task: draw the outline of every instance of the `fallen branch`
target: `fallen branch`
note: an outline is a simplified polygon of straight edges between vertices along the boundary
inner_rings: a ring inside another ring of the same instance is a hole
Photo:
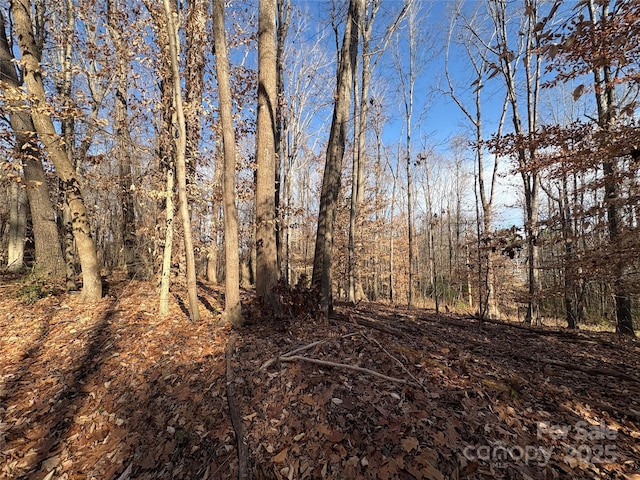
[[[589,404],[589,405],[598,409],[620,417],[625,416],[636,421],[640,420],[640,412],[629,408],[625,410],[624,409],[620,409],[608,404],[594,399],[584,401]]]
[[[402,362],[402,361],[393,355],[385,348],[374,338],[370,339],[363,333],[362,335],[367,341],[372,341],[392,359],[399,364],[402,369],[414,380],[416,384],[419,384],[426,392],[426,388],[418,380],[407,368]]]
[[[546,364],[556,366],[567,369],[577,371],[591,375],[598,375],[614,377],[636,383],[640,383],[640,379],[620,371],[606,368],[597,368],[585,367],[580,365],[562,362],[550,359],[543,359],[545,358],[537,360]]]
[[[376,371],[365,368],[352,365],[333,362],[318,359],[295,355],[291,356],[283,357],[278,358],[282,362],[302,361],[328,367],[346,369],[355,371],[378,377],[392,382],[404,384],[422,388],[419,384],[402,379],[385,375]]]
[[[346,338],[357,335],[359,334],[356,332],[344,335],[339,337],[329,338],[317,341],[300,347],[273,358],[265,362],[257,371],[262,371],[276,363],[283,357],[287,357],[312,348],[319,345],[335,339],[336,338]]]
[[[406,337],[405,333],[398,329],[374,322],[353,314],[348,315],[333,313],[330,317],[331,320],[335,320],[343,322],[354,322],[359,325],[363,326],[387,333],[395,336],[402,337]]]
[[[248,464],[248,451],[244,439],[243,429],[240,410],[235,401],[235,378],[231,364],[235,340],[235,336],[232,334],[227,342],[226,355],[226,389],[228,405],[233,428],[235,432],[238,448],[238,455],[239,469],[238,476],[239,480],[246,480],[250,478]]]

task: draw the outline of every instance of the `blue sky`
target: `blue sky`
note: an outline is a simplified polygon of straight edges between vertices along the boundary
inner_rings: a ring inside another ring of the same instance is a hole
[[[414,95],[414,107],[412,137],[412,151],[415,155],[422,150],[435,151],[442,157],[450,156],[450,138],[469,133],[471,125],[445,91],[447,87],[444,72],[444,45],[449,22],[450,1],[424,1],[420,12],[416,17],[419,40],[416,58],[417,71]],[[405,73],[408,65],[407,54],[408,50],[405,23],[390,42],[375,71],[372,81],[372,93],[384,95],[385,113],[389,119],[383,131],[383,141],[390,146],[395,146],[400,141],[404,142],[405,130],[404,108],[399,83],[398,62],[402,62]],[[504,161],[496,201],[499,211],[497,221],[504,224],[521,223],[522,214],[520,207],[515,207],[520,176],[509,174],[510,166]],[[311,41],[323,36],[329,58],[335,57],[335,42],[328,15],[330,2],[322,0],[293,0],[294,5],[309,12],[314,18],[314,27],[307,34]],[[502,107],[503,95],[499,78],[494,78],[483,90],[483,121],[487,137],[495,131]],[[472,77],[468,72],[464,56],[452,49],[450,71],[459,94],[465,96],[464,90],[471,92]],[[378,34],[395,16],[404,2],[385,0],[376,20]],[[473,152],[469,149],[468,154],[469,158],[468,169],[472,169]],[[469,204],[475,201],[472,188],[467,195]],[[475,7],[477,2],[468,2],[470,8]],[[323,120],[331,119],[325,111]]]

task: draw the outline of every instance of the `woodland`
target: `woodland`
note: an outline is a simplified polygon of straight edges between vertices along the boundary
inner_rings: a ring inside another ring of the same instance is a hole
[[[640,352],[635,333],[640,321],[640,4],[633,0],[342,0],[162,0],[0,0],[0,479],[306,478],[551,479],[561,478],[640,479]]]

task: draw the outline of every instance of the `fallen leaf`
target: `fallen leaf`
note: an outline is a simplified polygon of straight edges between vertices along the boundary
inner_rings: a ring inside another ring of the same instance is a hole
[[[419,446],[419,441],[414,437],[408,437],[401,440],[402,448],[403,446],[404,451],[408,453]]]
[[[285,461],[289,447],[285,447],[284,449],[280,451],[277,455],[273,457],[273,462],[276,463],[282,463]]]

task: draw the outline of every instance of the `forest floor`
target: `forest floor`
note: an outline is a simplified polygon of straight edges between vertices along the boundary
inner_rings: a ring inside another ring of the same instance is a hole
[[[262,318],[247,292],[245,301],[251,325],[235,330],[220,323],[222,292],[218,287],[200,283],[202,321],[192,324],[185,314],[185,291],[175,291],[167,319],[158,318],[156,288],[150,283],[107,278],[105,299],[88,306],[71,294],[44,295],[49,287],[32,288],[18,278],[2,276],[0,286],[0,479],[237,479],[240,469],[248,468],[256,479],[319,479],[380,478],[471,479],[640,478],[640,343],[610,334],[548,328],[530,329],[518,324],[482,323],[456,315],[378,304],[340,305],[328,325],[305,314],[282,322]],[[238,454],[235,430],[230,416],[237,408],[247,450]]]

